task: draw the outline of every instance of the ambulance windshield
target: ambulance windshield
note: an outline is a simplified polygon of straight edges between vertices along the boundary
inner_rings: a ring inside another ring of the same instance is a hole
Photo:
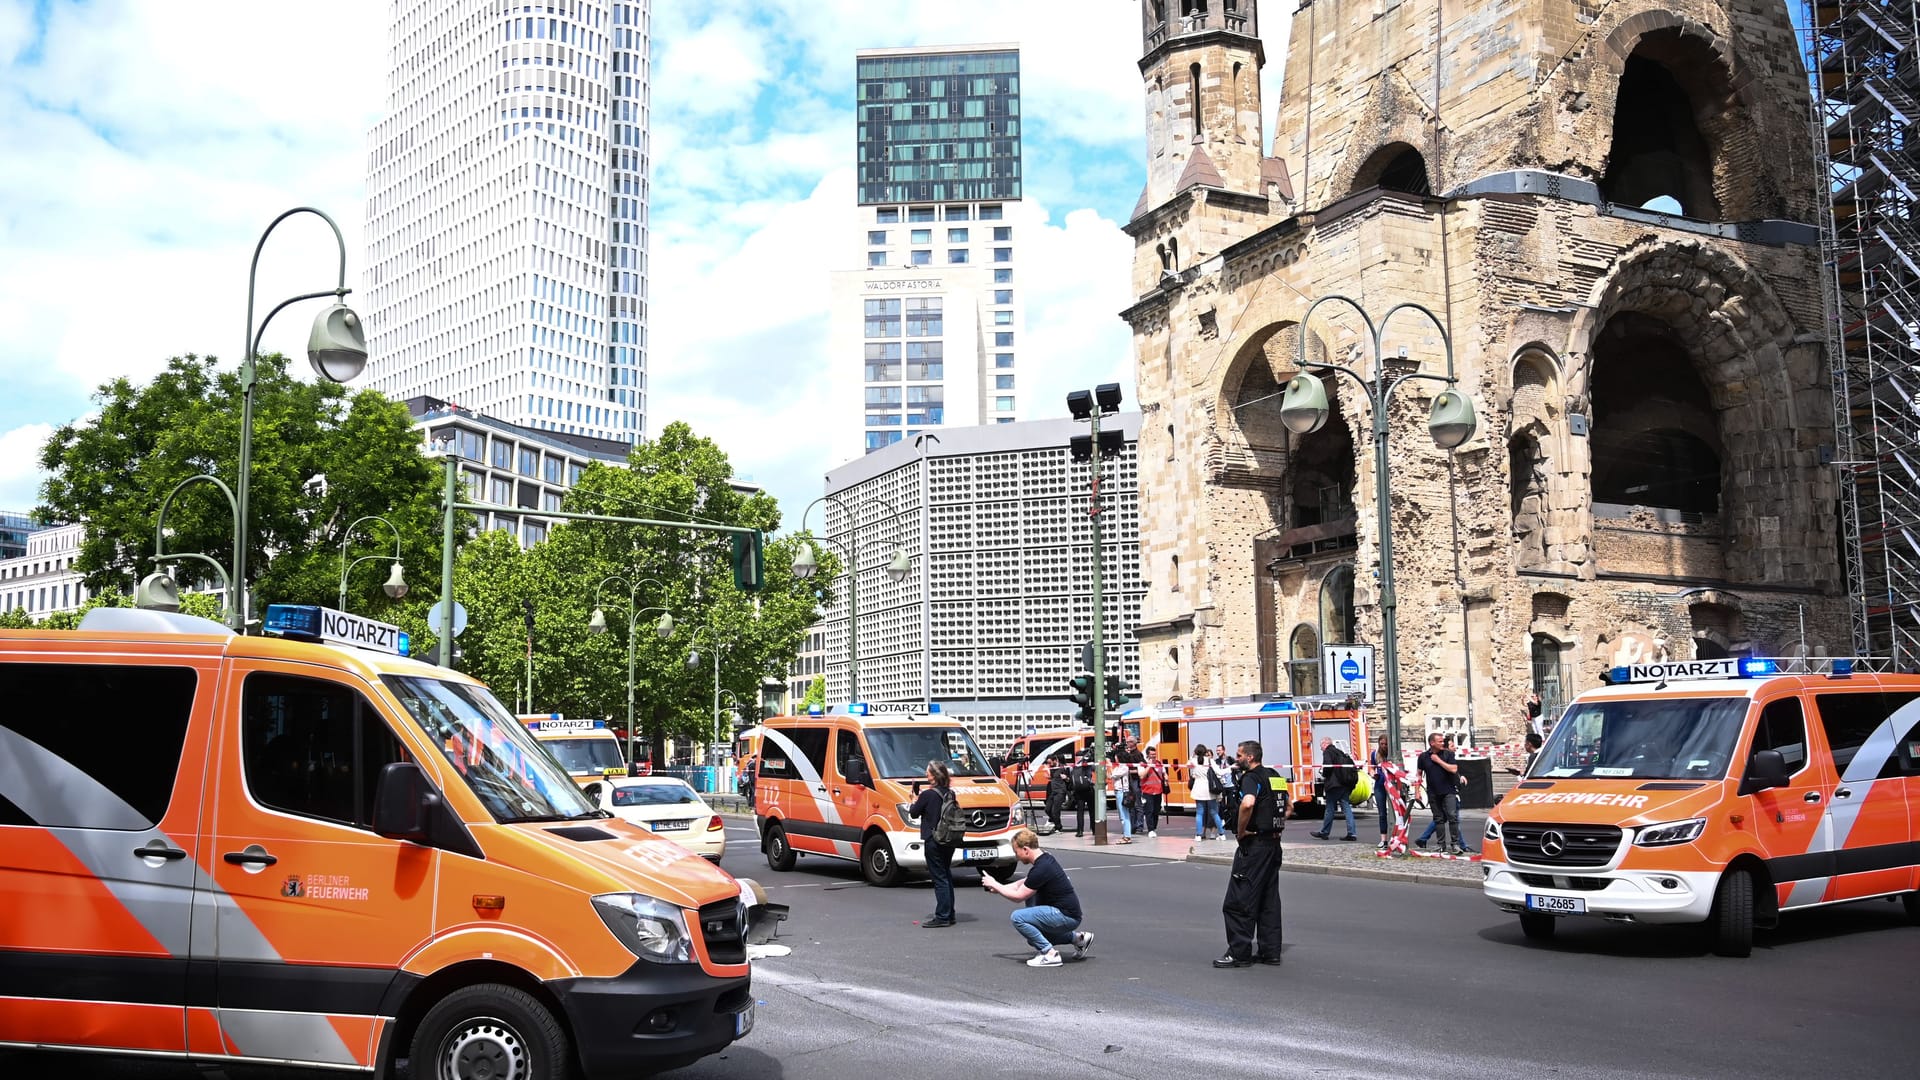
[[[1528,777],[1541,779],[1610,778],[1704,780],[1725,778],[1750,703],[1747,698],[1662,697],[1643,699],[1605,698],[1575,703],[1554,726]]]
[[[525,727],[482,687],[442,680],[389,675],[382,680],[432,742],[460,774],[495,819],[501,823],[566,820],[604,816],[547,753],[540,748]]]
[[[608,769],[625,770],[626,764],[618,740],[609,734],[541,739],[540,743],[570,774],[603,775]]]
[[[994,775],[984,756],[964,729],[956,726],[943,727],[929,726],[873,728],[866,730],[867,740],[875,758],[878,775],[891,779],[912,779],[924,776],[928,763],[934,760],[947,761],[953,776],[990,777]]]

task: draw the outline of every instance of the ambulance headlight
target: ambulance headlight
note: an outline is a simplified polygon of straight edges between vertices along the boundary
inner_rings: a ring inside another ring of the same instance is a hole
[[[1009,826],[1020,826],[1026,824],[1026,813],[1022,806],[1016,804],[1010,809],[1008,821]]]
[[[1500,827],[1498,822],[1490,818],[1487,823],[1483,835],[1484,839],[1489,840],[1499,840],[1501,836]]]
[[[639,958],[662,963],[693,963],[691,937],[688,931],[684,911],[678,907],[645,895],[620,893],[595,896],[592,901],[595,911],[617,939]]]
[[[917,828],[919,824],[919,818],[912,811],[913,805],[909,803],[901,803],[896,806],[899,817],[906,825]]]
[[[1670,846],[1692,842],[1700,836],[1706,824],[1706,818],[1697,818],[1689,820],[1645,826],[1638,831],[1634,846],[1647,847]]]

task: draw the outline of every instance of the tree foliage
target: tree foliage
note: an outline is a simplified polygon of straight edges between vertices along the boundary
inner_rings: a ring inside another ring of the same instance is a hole
[[[285,356],[271,354],[258,357],[250,491],[248,574],[258,606],[273,602],[337,604],[344,540],[347,559],[395,551],[395,533],[377,522],[351,523],[367,515],[382,515],[395,525],[412,601],[438,592],[440,514],[438,469],[420,453],[419,439],[405,406],[373,391],[353,393],[326,381],[305,382],[292,377]],[[124,590],[153,569],[155,523],[162,500],[183,480],[203,472],[235,485],[241,421],[240,375],[219,368],[214,358],[189,355],[169,359],[166,369],[144,386],[120,377],[98,388],[96,416],[58,429],[42,450],[41,465],[49,474],[37,515],[48,521],[85,521],[89,529],[75,563],[91,591]],[[180,490],[168,512],[166,550],[204,553],[227,567],[232,564],[232,509],[212,484],[197,483]],[[390,560],[361,563],[349,581],[348,609],[392,621],[401,608],[382,593]],[[176,572],[184,581],[205,577],[203,565],[187,561]],[[324,494],[307,487],[315,476],[326,477]]]
[[[807,712],[814,706],[820,706],[824,708],[826,693],[826,681],[824,675],[816,675],[810,684],[803,700],[798,707],[798,711],[803,713]]]
[[[634,712],[637,728],[657,750],[664,738],[707,741],[714,733],[714,646],[720,644],[720,686],[751,711],[764,678],[783,678],[822,602],[813,582],[798,580],[790,571],[799,540],[786,536],[765,546],[766,588],[751,596],[734,589],[726,534],[642,525],[578,522],[555,528],[546,541],[522,552],[505,534],[481,536],[461,551],[455,573],[456,591],[470,614],[469,628],[461,639],[465,669],[491,684],[503,701],[513,701],[526,680],[527,640],[523,602],[535,602],[532,710],[625,721],[629,630],[634,630]],[[744,495],[729,483],[733,473],[724,451],[681,421],[668,425],[655,440],[635,447],[626,467],[592,466],[566,498],[566,511],[756,528],[770,532],[780,524],[777,502],[764,493]],[[672,614],[677,627],[664,641],[654,632],[660,609]],[[586,629],[597,598],[608,632],[594,635]],[[823,564],[817,580],[830,581],[837,567]]]

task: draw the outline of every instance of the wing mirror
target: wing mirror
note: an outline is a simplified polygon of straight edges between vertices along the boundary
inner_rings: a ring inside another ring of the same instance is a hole
[[[372,826],[374,832],[383,837],[425,844],[429,842],[433,817],[442,799],[419,766],[412,762],[394,762],[383,767],[376,789]]]
[[[860,758],[853,758],[843,763],[843,768],[847,782],[856,786],[871,787],[874,782],[869,768],[865,760]]]
[[[1783,755],[1778,750],[1765,749],[1754,752],[1751,756],[1737,793],[1743,796],[1769,789],[1788,786],[1789,772]]]
[[[583,793],[596,808],[603,806],[604,786],[599,782],[593,782],[584,786]]]

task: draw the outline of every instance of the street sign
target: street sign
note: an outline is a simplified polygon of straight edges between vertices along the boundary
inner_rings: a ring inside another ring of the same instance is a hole
[[[1325,693],[1336,695],[1349,695],[1370,701],[1374,695],[1374,667],[1375,647],[1369,644],[1327,644],[1322,648],[1322,683]]]
[[[468,614],[463,605],[456,601],[453,605],[453,637],[459,636],[468,625]],[[442,606],[436,602],[429,610],[428,618],[429,626],[437,637],[444,637],[442,630]]]

